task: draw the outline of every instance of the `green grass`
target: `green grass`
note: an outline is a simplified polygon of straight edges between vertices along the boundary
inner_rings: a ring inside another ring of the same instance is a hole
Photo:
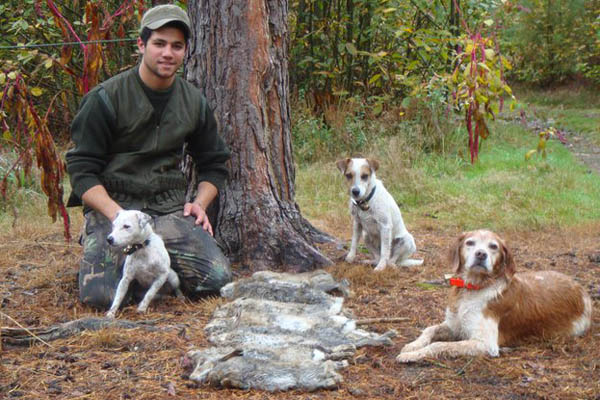
[[[526,162],[524,155],[527,150],[535,146],[535,137],[516,126],[496,126],[496,135],[482,146],[479,162],[474,165],[463,164],[459,166],[455,161],[447,157],[432,156],[414,167],[423,172],[424,181],[420,183],[422,196],[411,196],[408,206],[413,207],[416,215],[434,214],[443,225],[456,225],[463,229],[486,227],[494,229],[534,229],[549,225],[568,226],[600,217],[600,181],[597,175],[592,175],[574,159],[570,152],[557,142],[550,142],[550,153],[546,160],[534,159]],[[391,189],[402,203],[403,194],[392,185]],[[507,137],[520,138],[520,144],[510,141],[506,143],[501,139]],[[445,174],[436,174],[436,170],[447,170]],[[444,166],[450,163],[454,170]]]
[[[525,160],[525,153],[537,145],[537,135],[525,130],[517,123],[498,123],[491,124],[492,137],[482,143],[478,162],[473,165],[466,161],[468,149],[458,147],[456,152],[443,155],[433,153],[420,155],[407,164],[402,162],[408,149],[388,138],[371,152],[382,164],[378,175],[399,204],[409,227],[471,229],[484,227],[497,230],[535,230],[550,226],[567,227],[600,219],[600,180],[597,173],[590,173],[559,141],[551,140],[548,144],[548,155],[545,160],[535,154],[530,160]],[[297,200],[304,214],[309,218],[323,219],[328,217],[332,220],[347,217],[347,189],[333,162],[300,165],[297,171]]]
[[[534,117],[544,121],[558,129],[576,133],[592,140],[596,145],[600,145],[600,96],[596,89],[570,86],[558,89],[541,91],[522,88],[517,88],[517,98],[529,118]]]

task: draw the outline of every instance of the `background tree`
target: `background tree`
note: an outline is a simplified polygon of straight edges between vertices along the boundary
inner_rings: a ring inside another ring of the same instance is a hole
[[[544,86],[551,86],[574,80],[582,75],[597,83],[600,82],[598,48],[594,46],[600,35],[597,24],[600,20],[600,0],[573,0],[567,1],[545,0],[522,0],[509,7],[505,7],[504,26],[501,38],[501,46],[513,61],[515,68],[510,76],[514,80]]]
[[[291,138],[287,51],[288,29],[288,15],[287,0],[209,0],[200,2],[190,2],[188,11],[195,29],[186,65],[186,77],[202,89],[215,111],[221,132],[233,152],[230,164],[231,178],[226,188],[220,195],[217,238],[233,261],[255,270],[278,267],[298,271],[310,270],[330,263],[315,247],[315,243],[327,239],[303,218],[295,201],[294,181],[295,175]]]

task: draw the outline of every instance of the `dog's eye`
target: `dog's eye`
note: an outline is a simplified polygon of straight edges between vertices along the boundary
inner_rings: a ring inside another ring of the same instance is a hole
[[[353,179],[352,178],[352,174],[348,173],[349,174],[345,174],[345,177],[349,180]]]
[[[123,224],[123,229],[129,229],[130,227],[130,225],[125,224],[124,226]]]
[[[498,245],[495,243],[490,243],[489,246],[489,248],[493,250],[497,250],[498,249]]]
[[[466,246],[471,246],[475,245],[475,241],[473,240],[467,240],[465,243]]]
[[[362,174],[361,177],[362,180],[364,181],[368,180],[369,176],[368,174]]]

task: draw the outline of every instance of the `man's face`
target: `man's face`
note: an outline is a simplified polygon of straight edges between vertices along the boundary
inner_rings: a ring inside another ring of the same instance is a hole
[[[164,27],[153,31],[145,46],[138,37],[138,47],[143,56],[142,64],[144,68],[153,75],[153,80],[157,79],[160,81],[172,81],[177,71],[183,62],[186,47],[184,35],[182,31],[173,27]]]

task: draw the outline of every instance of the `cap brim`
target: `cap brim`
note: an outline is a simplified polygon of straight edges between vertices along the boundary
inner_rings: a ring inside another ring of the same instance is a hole
[[[165,18],[153,22],[146,25],[144,26],[152,30],[155,30],[161,27],[170,22],[171,22],[175,21],[180,23],[186,30],[189,36],[190,32],[190,28],[181,19],[175,18]]]

